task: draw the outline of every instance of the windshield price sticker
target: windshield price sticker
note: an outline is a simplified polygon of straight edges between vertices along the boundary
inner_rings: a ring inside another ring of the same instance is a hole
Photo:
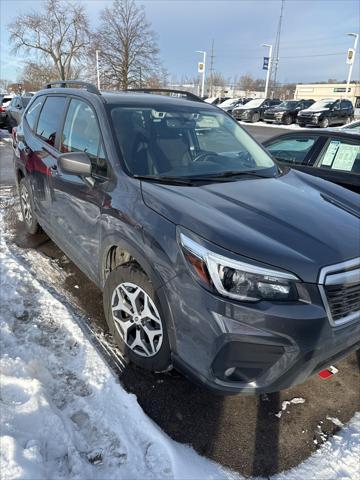
[[[360,147],[357,145],[341,144],[337,151],[336,156],[332,165],[332,169],[347,171],[351,171],[357,157],[360,153]]]
[[[332,140],[329,145],[325,154],[322,160],[321,165],[326,166],[331,166],[337,153],[340,143],[340,141],[336,140]]]

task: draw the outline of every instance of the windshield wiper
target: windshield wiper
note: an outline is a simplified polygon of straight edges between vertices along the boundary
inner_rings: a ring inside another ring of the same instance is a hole
[[[242,171],[227,171],[215,174],[203,175],[205,176],[197,177],[190,177],[192,181],[193,180],[202,180],[223,179],[231,177],[242,176],[247,176],[245,175],[261,178],[273,178],[273,176],[265,175],[263,175],[253,170],[244,170]]]
[[[194,184],[192,178],[183,178],[170,176],[146,175],[133,175],[133,177],[140,180],[157,182],[161,183],[170,184],[187,185],[190,186]]]

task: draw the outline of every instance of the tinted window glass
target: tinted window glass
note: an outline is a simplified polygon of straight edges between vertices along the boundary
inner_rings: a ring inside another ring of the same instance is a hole
[[[267,148],[277,160],[288,163],[293,164],[300,164],[304,163],[308,153],[315,143],[318,137],[302,137],[300,138],[288,138],[277,141],[267,147]]]
[[[57,138],[56,137],[60,124],[62,118],[65,105],[66,101],[66,97],[47,97],[39,117],[36,133],[45,141],[51,146],[55,146]]]
[[[225,172],[242,172],[247,170],[271,168],[275,170],[273,162],[270,158],[237,123],[219,109],[210,109],[200,103],[198,107],[188,106],[184,104],[164,106],[159,110],[150,107],[130,108],[115,105],[111,110],[111,118],[123,158],[129,171],[134,174],[141,175],[165,175],[177,177],[216,175]]]
[[[31,129],[34,129],[37,117],[41,109],[41,107],[43,103],[44,97],[38,97],[32,104],[26,114],[26,118],[27,122]]]
[[[321,168],[345,171],[355,173],[360,173],[360,147],[359,145],[342,140],[332,139],[327,144],[321,156],[318,166]]]
[[[86,152],[92,161],[93,169],[93,173],[101,175],[106,175],[106,162],[101,140],[101,135],[95,114],[92,108],[85,102],[73,99],[70,103],[66,118],[62,135],[61,152]]]

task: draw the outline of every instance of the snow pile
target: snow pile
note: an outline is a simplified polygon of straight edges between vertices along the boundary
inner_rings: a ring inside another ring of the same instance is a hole
[[[288,401],[288,400],[283,401],[282,404],[282,409],[277,413],[274,415],[280,419],[282,415],[283,412],[286,411],[287,407],[292,404],[301,404],[305,403],[305,399],[297,397]]]
[[[297,467],[289,471],[273,476],[271,480],[306,480],[310,479],[327,480],[356,480],[360,479],[360,414],[358,411],[349,424],[342,429],[340,434],[336,434],[329,440],[307,460]]]
[[[16,479],[40,480],[45,479],[104,480],[167,479],[196,480],[237,479],[241,477],[198,455],[189,447],[174,442],[155,425],[143,412],[134,395],[125,392],[78,325],[75,313],[71,311],[41,285],[7,247],[2,215],[0,210],[0,258],[1,266],[0,289],[1,300],[0,313],[1,386],[0,407],[0,464],[1,478],[5,480]],[[311,458],[295,469],[275,476],[276,480],[304,480],[316,477],[320,480],[357,479],[360,451],[360,413],[341,432],[321,447]],[[301,403],[295,399],[290,403]]]
[[[1,421],[0,467],[2,479],[107,479],[159,479],[174,478],[189,479],[204,478],[213,479],[234,477],[218,465],[197,455],[191,448],[173,442],[146,416],[138,404],[135,396],[127,393],[123,390],[76,323],[73,314],[37,282],[8,249],[1,231],[0,255],[1,269],[0,289],[1,293],[0,326],[1,373],[1,397],[0,401]]]

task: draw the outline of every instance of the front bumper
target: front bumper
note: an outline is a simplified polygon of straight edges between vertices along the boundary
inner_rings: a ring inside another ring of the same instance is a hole
[[[188,274],[183,273],[164,286],[164,295],[167,299],[174,327],[170,336],[174,365],[189,377],[222,394],[231,394],[244,393],[251,394],[278,391],[303,382],[309,377],[360,347],[360,322],[356,321],[345,326],[335,328],[330,325],[316,285],[309,285],[312,304],[297,302],[284,304],[265,302],[252,303],[236,302],[213,294],[196,284]]]
[[[297,121],[298,124],[313,125],[318,125],[321,118],[322,117],[317,116],[313,116],[309,117],[298,116],[296,121]]]
[[[276,116],[275,114],[271,113],[264,113],[264,114],[263,118],[265,122],[276,123],[281,123],[283,119],[283,114]]]

